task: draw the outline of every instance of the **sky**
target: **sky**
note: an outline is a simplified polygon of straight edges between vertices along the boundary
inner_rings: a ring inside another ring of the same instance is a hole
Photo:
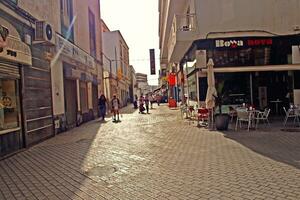
[[[136,72],[148,74],[148,83],[151,85],[158,85],[158,81],[159,59],[159,44],[158,27],[159,19],[158,4],[158,0],[100,0],[101,16],[104,21],[111,31],[120,30],[120,31],[126,42],[129,47],[129,60],[130,64],[134,67]],[[150,70],[149,49],[155,49],[156,69],[156,75],[150,75]]]

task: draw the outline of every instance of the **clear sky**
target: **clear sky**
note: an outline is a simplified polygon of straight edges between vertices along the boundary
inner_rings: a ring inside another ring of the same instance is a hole
[[[159,60],[159,47],[158,24],[159,17],[158,8],[158,0],[100,0],[101,12],[101,16],[111,31],[116,30],[120,30],[129,48],[130,65],[133,65],[137,73],[138,72],[148,74],[148,83],[151,85],[158,85],[158,80]],[[150,75],[150,70],[149,49],[155,48],[156,68],[156,75]]]

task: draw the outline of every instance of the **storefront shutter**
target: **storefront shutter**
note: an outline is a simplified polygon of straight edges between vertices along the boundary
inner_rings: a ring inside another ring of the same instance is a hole
[[[20,77],[19,67],[16,65],[8,63],[0,62],[0,77],[5,78],[10,78],[19,79]]]

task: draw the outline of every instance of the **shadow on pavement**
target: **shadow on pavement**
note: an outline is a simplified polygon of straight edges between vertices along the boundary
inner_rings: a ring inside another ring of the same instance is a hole
[[[83,124],[81,126],[60,134],[55,137],[30,148],[23,152],[17,154],[4,160],[0,161],[0,185],[13,188],[13,190],[3,187],[0,188],[0,199],[14,199],[13,196],[18,197],[24,197],[27,199],[113,199],[113,198],[105,180],[97,179],[97,181],[92,177],[107,177],[114,173],[115,169],[112,163],[105,163],[101,162],[101,157],[105,156],[109,156],[103,144],[108,142],[110,131],[103,131],[111,128],[111,119],[107,117],[104,122],[99,119]],[[134,109],[125,108],[126,113],[131,113]],[[99,145],[103,145],[101,150],[94,147]],[[134,197],[128,197],[129,199]],[[22,185],[22,187],[17,186]]]
[[[257,153],[272,159],[295,167],[300,169],[300,132],[291,132],[283,131],[279,128],[274,127],[276,128],[264,129],[253,131],[255,130],[246,131],[248,130],[242,130],[238,131],[230,130],[223,133],[225,137],[235,141]]]

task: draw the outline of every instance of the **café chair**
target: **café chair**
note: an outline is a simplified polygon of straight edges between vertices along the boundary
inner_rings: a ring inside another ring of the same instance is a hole
[[[251,116],[253,115],[249,112],[241,110],[237,110],[237,117],[235,129],[236,131],[238,127],[238,123],[241,129],[242,125],[242,122],[247,122],[247,129],[249,132],[251,125],[252,121]]]
[[[254,118],[255,122],[256,120],[256,124],[255,128],[257,129],[259,122],[260,121],[262,121],[270,126],[270,124],[268,118],[271,111],[271,109],[270,108],[266,108],[263,112],[259,111],[256,114]]]

